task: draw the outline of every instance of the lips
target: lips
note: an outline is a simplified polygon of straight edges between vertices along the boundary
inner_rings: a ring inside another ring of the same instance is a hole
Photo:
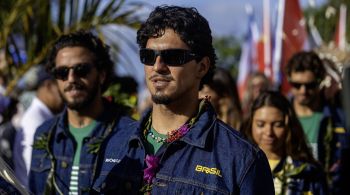
[[[150,81],[153,83],[154,87],[158,88],[162,88],[168,85],[169,83],[169,81],[170,83],[172,79],[171,79],[167,77],[154,76],[150,78]]]
[[[83,90],[73,89],[65,92],[70,96],[78,96],[84,92]]]
[[[156,81],[152,81],[154,86],[157,88],[162,88],[168,85],[169,81],[165,80],[154,80]]]
[[[265,138],[261,140],[263,144],[270,145],[272,145],[273,144],[275,139],[273,138]]]
[[[156,79],[151,79],[152,82],[170,82],[170,80],[166,79],[158,78],[154,78]]]
[[[68,86],[64,89],[64,92],[70,96],[78,96],[84,93],[85,92],[85,88],[81,85],[76,84],[72,84]]]

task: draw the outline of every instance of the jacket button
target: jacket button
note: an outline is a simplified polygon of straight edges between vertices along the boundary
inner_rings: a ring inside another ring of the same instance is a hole
[[[61,167],[63,168],[67,168],[68,166],[67,162],[63,161],[61,163]]]
[[[339,142],[337,142],[336,145],[337,148],[340,148],[341,147],[341,143]]]

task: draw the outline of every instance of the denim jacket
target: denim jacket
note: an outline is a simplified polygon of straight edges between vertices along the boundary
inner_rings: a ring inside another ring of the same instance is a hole
[[[341,108],[329,105],[325,105],[323,109],[323,117],[321,120],[319,133],[318,138],[318,154],[319,160],[325,168],[325,172],[326,172],[330,190],[332,194],[350,194],[350,187],[349,183],[350,177],[350,131],[345,129],[345,116]]]
[[[163,145],[156,154],[160,157],[160,165],[155,177],[151,194],[267,194],[274,194],[273,179],[266,157],[263,152],[242,138],[239,132],[231,128],[218,119],[211,106],[200,116],[198,120],[191,128],[187,134],[178,140],[168,144]],[[121,159],[116,163],[103,163],[101,173],[109,173],[98,178],[94,185],[94,189],[100,194],[138,194],[142,184],[143,170],[146,166],[144,161],[146,155],[145,146],[145,139],[143,134],[144,126],[151,112],[147,112],[140,122],[132,124],[134,133],[125,144],[128,149],[124,157],[116,151],[116,147],[114,142],[109,142],[105,151],[105,159]]]
[[[292,158],[288,156],[288,157],[281,160],[273,171],[274,179],[276,194],[301,195],[308,194],[327,195],[328,191],[326,179],[324,172],[320,166],[296,160],[292,160]],[[281,192],[284,187],[284,193]]]
[[[43,123],[37,130],[35,134],[32,156],[31,167],[29,177],[29,188],[32,193],[37,194],[42,194],[46,193],[53,194],[69,194],[70,179],[75,151],[76,143],[69,131],[67,120],[67,113],[66,109],[63,113],[54,118]],[[105,110],[97,120],[96,126],[89,136],[84,139],[81,151],[78,181],[78,188],[79,194],[89,194],[98,168],[99,170],[100,152],[104,150],[106,144],[110,139],[110,135],[115,132],[122,131],[119,129],[125,129],[133,120],[122,113],[120,108],[104,101],[105,105]]]

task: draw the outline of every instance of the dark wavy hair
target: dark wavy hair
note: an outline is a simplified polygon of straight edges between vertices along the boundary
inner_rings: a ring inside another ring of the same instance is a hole
[[[306,139],[301,125],[290,102],[279,92],[273,91],[263,91],[253,103],[250,110],[249,117],[245,126],[242,130],[242,132],[251,142],[256,144],[252,136],[252,128],[253,118],[256,111],[261,108],[267,106],[273,107],[279,110],[283,113],[284,117],[287,117],[287,124],[284,125],[287,131],[287,134],[285,142],[284,154],[287,156],[291,156],[292,160],[298,160],[315,164],[317,164],[315,159],[314,159],[310,150],[307,145]]]
[[[166,29],[173,29],[180,37],[183,42],[196,54],[201,57],[195,60],[199,61],[202,57],[208,56],[210,60],[210,67],[208,73],[202,78],[200,87],[207,82],[210,76],[215,68],[216,62],[217,56],[216,58],[215,50],[212,44],[212,39],[211,30],[209,26],[208,21],[194,8],[188,8],[176,6],[157,6],[155,10],[151,12],[148,19],[142,24],[140,28],[137,32],[137,42],[140,48],[145,48],[149,38],[155,38],[159,37],[163,35]]]
[[[290,58],[286,66],[286,72],[289,78],[291,76],[292,72],[299,72],[310,71],[314,74],[316,79],[320,82],[325,77],[326,73],[326,71],[323,65],[322,61],[316,53],[312,51],[303,51],[295,54]]]
[[[69,47],[75,47],[77,46],[86,48],[92,52],[95,56],[95,60],[94,65],[99,72],[104,71],[106,75],[106,78],[104,82],[101,87],[103,93],[108,87],[114,74],[114,64],[111,59],[109,52],[109,46],[103,43],[103,41],[88,31],[81,30],[72,33],[63,35],[58,38],[54,43],[52,48],[48,56],[46,64],[46,69],[49,73],[56,66],[55,61],[56,56],[59,51],[64,48]]]

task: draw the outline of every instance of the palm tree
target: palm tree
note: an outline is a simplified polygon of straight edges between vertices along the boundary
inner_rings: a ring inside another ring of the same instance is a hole
[[[0,52],[5,53],[5,59],[6,65],[0,69],[2,73],[7,75],[12,80],[8,85],[7,92],[10,93],[13,89],[20,77],[31,67],[38,64],[43,63],[49,48],[53,41],[57,39],[60,35],[82,29],[94,30],[103,40],[115,40],[115,38],[108,38],[105,32],[110,28],[115,28],[113,36],[119,37],[119,40],[124,40],[132,49],[136,50],[127,35],[118,29],[136,29],[140,24],[140,15],[137,15],[137,11],[145,5],[141,3],[126,3],[125,0],[26,0],[1,0],[0,7],[0,25],[2,30],[0,32]],[[120,51],[119,42],[111,42],[112,49],[115,53]]]

